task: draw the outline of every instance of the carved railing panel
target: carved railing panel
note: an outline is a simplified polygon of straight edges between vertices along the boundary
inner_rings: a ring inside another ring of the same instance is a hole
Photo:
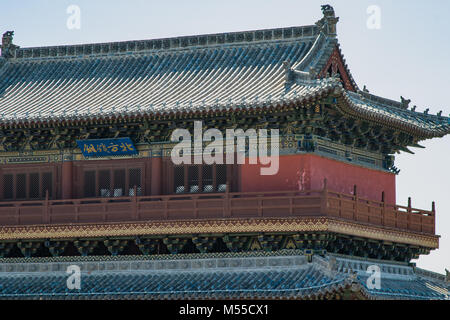
[[[408,207],[388,204],[360,198],[352,195],[326,190],[295,191],[226,193],[214,194],[193,194],[154,196],[140,196],[105,198],[97,198],[66,200],[56,200],[0,202],[0,226],[44,224],[93,223],[158,220],[243,218],[280,217],[315,217],[319,216],[330,217],[378,226],[388,227],[408,231],[419,232],[435,235],[435,212]]]

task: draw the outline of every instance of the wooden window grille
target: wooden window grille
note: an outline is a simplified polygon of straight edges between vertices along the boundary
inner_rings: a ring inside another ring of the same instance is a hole
[[[116,197],[121,197],[127,195],[126,193],[125,182],[126,178],[125,177],[125,169],[121,169],[117,170],[114,170],[113,173],[114,177],[113,182],[114,180],[113,192],[113,196]]]
[[[176,193],[185,193],[185,173],[184,175],[185,170],[184,166],[175,166],[174,169],[174,188],[173,192]]]
[[[6,200],[10,200],[14,199],[14,178],[13,174],[4,174],[3,177],[3,194],[4,192],[3,198]]]
[[[52,173],[48,172],[46,172],[42,174],[42,186],[41,190],[42,196],[43,199],[46,195],[47,190],[48,192],[49,199],[53,197],[53,184]]]
[[[119,169],[112,169],[90,170],[84,171],[84,197],[113,197],[134,196],[135,190],[136,187],[136,195],[139,196],[143,194],[142,177],[142,168],[135,168],[125,169],[121,168]]]
[[[203,164],[201,165],[178,165],[173,167],[173,191],[175,194],[188,193],[204,193],[227,192],[227,165],[223,164],[217,164],[209,165]]]
[[[26,174],[17,174],[16,177],[16,199],[25,199],[27,198],[26,193],[26,185],[27,183]]]
[[[224,164],[220,164],[215,167],[216,171],[216,179],[215,190],[217,190],[217,192],[226,192],[227,184],[227,166]]]
[[[193,165],[192,166],[188,166],[188,187],[189,193],[199,193],[200,187],[200,183],[199,185],[200,180],[199,175],[199,166]]]
[[[96,191],[95,193],[96,187],[96,181],[95,176],[96,172],[94,171],[85,171],[84,174],[84,196],[87,197],[95,197],[96,195]]]
[[[133,169],[129,169],[129,178],[128,189],[128,193],[130,196],[134,196],[134,188],[136,188],[136,195],[141,197],[142,193],[142,187],[141,180],[142,170],[139,168],[131,168]]]
[[[28,183],[29,191],[29,198],[34,199],[39,198],[40,194],[39,179],[39,173],[30,173],[29,176],[29,185]]]
[[[19,200],[42,199],[46,197],[46,190],[48,193],[49,197],[52,197],[53,189],[53,176],[52,172],[41,172],[20,173],[9,173],[3,174],[3,200]]]
[[[111,197],[112,195],[111,191],[111,187],[110,170],[100,170],[98,173],[98,182],[99,180],[98,187],[98,195],[102,197]]]
[[[210,192],[214,192],[215,188],[214,187],[213,171],[213,166],[209,165],[206,165],[202,166],[202,174],[201,178],[202,184],[202,191],[206,193]]]

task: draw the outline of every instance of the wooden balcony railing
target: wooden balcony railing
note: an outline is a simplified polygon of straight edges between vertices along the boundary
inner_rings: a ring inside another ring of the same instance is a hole
[[[43,224],[64,224],[116,222],[185,219],[246,218],[271,217],[316,217],[323,216],[395,228],[407,231],[419,232],[435,235],[435,216],[434,203],[431,211],[421,210],[406,206],[392,205],[365,199],[361,199],[354,195],[344,194],[328,190],[326,184],[323,190],[272,192],[250,192],[207,194],[194,194],[105,198],[74,199],[68,200],[53,200],[0,202],[0,226]]]

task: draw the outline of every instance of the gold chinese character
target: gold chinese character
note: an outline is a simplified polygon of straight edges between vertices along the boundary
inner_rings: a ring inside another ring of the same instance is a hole
[[[108,148],[111,152],[116,153],[118,151],[118,147],[120,147],[116,144],[111,143],[108,147]]]
[[[122,142],[120,145],[121,150],[122,152],[126,152],[127,151],[127,147],[125,143]]]
[[[128,143],[126,143],[126,145],[129,151],[134,151],[134,146],[133,148],[132,144]]]
[[[97,151],[94,146],[93,144],[85,144],[84,147],[84,152],[91,153],[96,153]]]

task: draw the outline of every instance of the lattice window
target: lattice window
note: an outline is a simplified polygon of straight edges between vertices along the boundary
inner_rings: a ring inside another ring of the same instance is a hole
[[[120,169],[112,171],[114,172],[113,180],[114,178],[113,195],[115,197],[121,197],[126,195],[125,186],[126,181],[125,180],[125,169]]]
[[[17,174],[16,177],[16,199],[25,199],[27,198],[26,185],[26,174]]]
[[[226,192],[227,184],[227,167],[225,164],[221,164],[216,166],[216,184],[217,192]]]
[[[39,189],[40,191],[39,184],[39,173],[30,173],[29,176],[29,185],[28,183],[29,191],[29,198],[33,199],[38,198],[39,198],[40,194]]]
[[[206,165],[202,166],[202,186],[203,192],[214,192],[213,170],[213,166],[209,165]]]
[[[13,182],[14,178],[13,174],[4,174],[3,177],[3,190],[4,196],[3,194],[4,199],[13,199],[14,197],[14,187]]]
[[[96,187],[96,176],[95,178],[96,172],[94,171],[85,171],[84,174],[84,196],[87,197],[95,197],[96,195],[96,191],[95,193]]]
[[[129,192],[127,193],[131,196],[134,196],[134,188],[136,188],[137,197],[138,196],[142,195],[141,175],[141,169],[139,168],[132,168],[134,169],[129,169],[129,182],[128,186]]]
[[[113,197],[134,196],[134,189],[136,186],[136,192],[137,196],[143,195],[142,176],[142,168],[136,168],[124,169],[104,169],[96,171],[95,170],[85,171],[84,196],[87,197],[94,197],[98,196],[103,197]]]
[[[99,193],[98,191],[99,196],[104,197],[110,197],[112,196],[111,191],[111,183],[110,170],[100,170],[98,173],[98,183]]]
[[[46,198],[45,190],[49,190],[49,197],[52,197],[52,187],[53,183],[52,176],[52,172],[41,172],[22,173],[9,173],[3,175],[3,199],[8,200],[20,200],[35,199]]]
[[[189,192],[192,193],[196,193],[200,192],[199,185],[199,166],[194,165],[188,167],[188,184]]]
[[[173,192],[177,194],[184,193],[203,193],[226,192],[227,186],[227,167],[224,163],[223,165],[197,165],[175,166],[173,168]]]
[[[44,198],[46,195],[46,191],[48,191],[48,195],[50,199],[51,198],[53,194],[53,184],[52,173],[50,172],[46,172],[42,174],[42,197]]]
[[[184,193],[185,191],[185,173],[184,175],[185,168],[182,166],[175,166],[174,169],[174,193]]]

